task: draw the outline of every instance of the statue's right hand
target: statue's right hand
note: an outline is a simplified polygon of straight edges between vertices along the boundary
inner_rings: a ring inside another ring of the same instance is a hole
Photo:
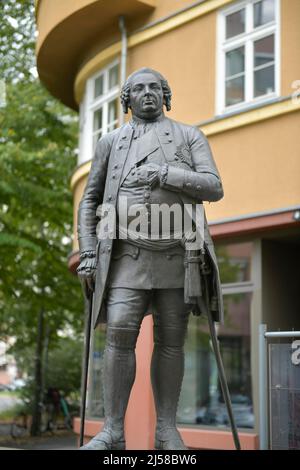
[[[95,283],[96,265],[97,266],[96,254],[93,256],[89,255],[88,257],[83,257],[77,269],[77,273],[84,288],[87,298],[94,291]]]

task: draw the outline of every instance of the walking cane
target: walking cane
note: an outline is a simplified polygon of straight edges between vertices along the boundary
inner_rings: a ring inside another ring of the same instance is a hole
[[[208,322],[211,336],[213,349],[215,356],[217,364],[219,378],[221,386],[223,396],[226,406],[229,418],[231,429],[236,450],[241,450],[241,447],[237,429],[233,413],[229,390],[224,369],[223,363],[221,355],[214,321],[211,312],[209,298],[208,284],[207,277],[207,273],[204,273],[205,288],[205,292],[207,311]]]
[[[94,292],[90,291],[88,299],[88,315],[86,323],[85,336],[84,364],[83,365],[83,386],[81,404],[81,410],[80,419],[81,417],[80,426],[80,447],[83,446],[84,434],[85,419],[86,403],[87,385],[88,375],[89,357],[90,351],[90,343],[91,329],[92,317],[93,297],[93,293]]]

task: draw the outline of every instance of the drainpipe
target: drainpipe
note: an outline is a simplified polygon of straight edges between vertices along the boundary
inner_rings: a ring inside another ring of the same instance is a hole
[[[127,58],[127,34],[125,22],[125,17],[120,15],[119,20],[119,27],[121,34],[121,40],[122,44],[121,51],[121,62],[120,79],[121,87],[122,87],[126,80]],[[125,117],[121,106],[120,111],[120,116],[119,121],[121,126],[124,123]]]

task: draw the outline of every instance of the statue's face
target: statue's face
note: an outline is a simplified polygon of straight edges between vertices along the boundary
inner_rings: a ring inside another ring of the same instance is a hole
[[[137,116],[139,118],[148,120],[154,119],[160,115],[163,109],[163,92],[160,80],[156,76],[149,72],[140,73],[133,77],[131,84],[130,95],[130,106],[133,116]]]

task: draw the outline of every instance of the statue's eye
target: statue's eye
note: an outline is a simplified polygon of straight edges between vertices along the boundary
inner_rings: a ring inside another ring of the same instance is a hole
[[[133,87],[133,91],[136,92],[140,91],[144,88],[143,87],[142,85],[137,85]]]

